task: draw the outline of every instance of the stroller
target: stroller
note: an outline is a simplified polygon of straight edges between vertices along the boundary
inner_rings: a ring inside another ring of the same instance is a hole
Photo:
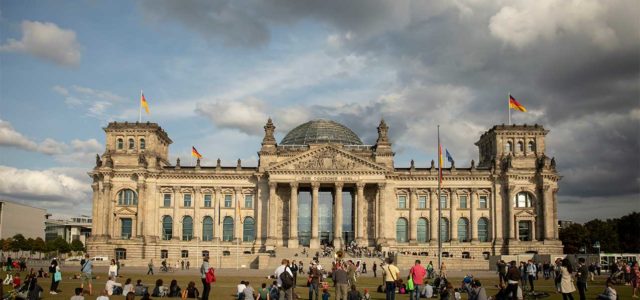
[[[42,299],[42,293],[43,289],[37,284],[37,280],[34,278],[30,278],[24,282],[20,287],[9,292],[3,295],[3,300],[17,299],[23,300],[32,299]]]

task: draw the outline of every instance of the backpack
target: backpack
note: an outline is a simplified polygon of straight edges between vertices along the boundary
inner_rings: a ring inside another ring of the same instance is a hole
[[[281,279],[282,284],[282,288],[286,290],[291,288],[294,284],[293,279],[293,275],[292,277],[291,273],[287,272],[287,268],[285,268],[285,269],[279,276],[280,281]]]
[[[277,287],[273,285],[269,291],[269,298],[272,300],[278,300],[279,298],[279,291]]]
[[[205,279],[206,283],[209,283],[216,282],[216,278],[214,269],[213,268],[209,268],[209,269],[205,276],[206,276]]]
[[[52,274],[56,272],[56,268],[52,263],[49,267],[49,273]]]

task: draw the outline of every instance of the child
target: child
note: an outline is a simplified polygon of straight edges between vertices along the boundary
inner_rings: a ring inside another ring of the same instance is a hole
[[[371,300],[371,296],[368,290],[368,289],[365,288],[364,291],[363,300]]]
[[[322,300],[329,300],[330,296],[330,295],[327,289],[323,289],[322,298]]]
[[[81,288],[75,288],[75,295],[70,298],[70,300],[84,300],[84,296],[82,296],[83,289]]]
[[[19,288],[21,284],[21,280],[20,275],[19,273],[16,273],[13,278],[13,285],[14,289],[18,289]]]

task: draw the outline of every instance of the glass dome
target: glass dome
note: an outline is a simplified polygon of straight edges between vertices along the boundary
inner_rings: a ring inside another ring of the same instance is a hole
[[[281,141],[280,145],[305,145],[323,143],[337,143],[345,145],[361,145],[363,144],[359,137],[349,128],[336,122],[329,120],[317,119],[300,125],[290,131]]]

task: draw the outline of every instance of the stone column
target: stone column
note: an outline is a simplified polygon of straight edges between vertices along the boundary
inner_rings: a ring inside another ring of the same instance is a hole
[[[508,237],[510,241],[515,241],[517,238],[515,227],[516,226],[514,218],[514,204],[512,200],[513,199],[512,194],[514,190],[514,186],[505,187],[506,197],[507,197],[506,201],[507,207],[507,220],[504,221],[508,229],[507,231]]]
[[[365,211],[365,202],[364,191],[365,183],[359,182],[355,184],[357,189],[356,204],[357,207],[356,212],[356,227],[357,241],[361,246],[365,245],[366,240],[365,235],[364,220],[368,215]]]
[[[377,242],[378,244],[382,244],[386,243],[385,224],[385,209],[386,211],[385,202],[385,191],[386,183],[378,183],[378,206],[377,204],[378,210],[378,222],[377,227],[378,231]]]
[[[147,195],[146,184],[143,179],[137,183],[138,196],[138,200],[136,220],[136,236],[143,236],[143,224],[146,219],[145,212],[145,208],[147,200]]]
[[[552,199],[553,205],[552,212],[553,210],[552,216],[553,214],[553,233],[554,231],[553,237],[554,241],[559,239],[559,229],[557,225],[558,224],[557,205],[557,196],[558,188],[557,188],[550,190],[550,198]]]
[[[220,242],[222,239],[222,220],[219,218],[222,218],[222,215],[218,213],[218,208],[222,207],[222,201],[223,201],[222,197],[221,188],[219,187],[215,187],[214,190],[215,193],[214,204],[216,208],[216,214],[214,218],[214,239],[219,239]]]
[[[288,248],[298,248],[299,243],[298,236],[298,182],[291,182],[290,185],[291,192],[290,199],[290,206],[289,213],[290,211],[289,224],[289,235]]]
[[[439,227],[438,206],[439,202],[436,188],[431,188],[429,196],[430,196],[430,223],[429,221],[430,229],[430,242],[437,244],[439,237]]]
[[[235,202],[233,205],[236,209],[237,213],[234,213],[235,217],[234,216],[235,221],[234,232],[234,237],[242,242],[243,238],[243,222],[244,222],[242,214],[243,200],[242,196],[243,196],[241,187],[234,187],[235,195]]]
[[[312,210],[311,214],[312,216],[311,229],[311,233],[310,248],[315,249],[320,248],[319,233],[319,210],[318,197],[320,184],[317,182],[312,182]]]
[[[343,241],[342,236],[343,212],[342,208],[343,202],[342,191],[344,183],[340,182],[335,182],[335,204],[333,208],[334,212],[334,227],[333,229],[334,233],[334,237],[333,242],[336,249],[342,248]]]
[[[254,208],[255,214],[254,214],[256,222],[256,241],[263,243],[263,239],[262,224],[263,221],[262,210],[263,201],[261,185],[261,179],[262,179],[260,175],[257,175],[258,181],[256,185],[256,190],[254,194],[255,200],[255,206]]]
[[[471,237],[471,242],[478,242],[477,225],[477,210],[476,212],[478,205],[478,193],[476,188],[472,188],[470,192],[470,216],[469,229]]]
[[[553,217],[553,200],[551,196],[550,190],[551,190],[549,185],[544,185],[541,192],[542,197],[540,200],[542,205],[543,215],[542,217],[544,221],[542,235],[543,240],[548,240],[553,239],[553,226],[554,222]]]
[[[500,246],[503,242],[503,238],[505,233],[504,218],[503,214],[504,202],[502,196],[502,187],[500,184],[496,183],[491,194],[491,207],[494,212],[494,217],[491,223],[493,230],[493,236],[495,240],[497,245]],[[504,253],[496,253],[497,256]]]
[[[99,194],[99,183],[96,181],[94,181],[91,186],[92,186],[92,192],[93,190],[92,199],[92,228],[95,233],[96,236],[100,235],[101,229],[99,222],[98,213],[100,211],[98,207],[100,199]]]
[[[409,242],[413,244],[417,244],[417,189],[411,187],[410,192],[410,201],[409,206],[410,210],[409,215]]]
[[[268,216],[268,230],[269,234],[268,236],[269,244],[275,245],[276,241],[277,211],[276,194],[277,182],[269,182],[269,208],[267,216]]]
[[[106,209],[102,211],[103,217],[103,235],[109,237],[112,235],[112,230],[111,230],[113,222],[113,217],[114,211],[113,200],[111,196],[111,192],[112,184],[108,182],[103,182],[103,204]]]
[[[457,208],[459,203],[457,189],[450,189],[450,218],[449,222],[450,228],[450,232],[451,242],[456,243],[458,242],[457,219]]]
[[[203,197],[202,192],[200,186],[194,186],[194,193],[192,203],[194,207],[193,228],[193,237],[195,241],[197,239],[202,240],[202,219],[200,211],[201,202],[203,205]]]
[[[180,203],[179,201],[183,199],[178,199],[180,194],[180,187],[178,186],[173,188],[173,194],[172,198],[173,202],[173,214],[172,218],[173,222],[173,226],[172,230],[173,238],[171,239],[181,239],[182,235],[181,237],[182,232],[181,232],[179,224],[181,224],[181,218],[179,218],[178,208],[179,208]]]

